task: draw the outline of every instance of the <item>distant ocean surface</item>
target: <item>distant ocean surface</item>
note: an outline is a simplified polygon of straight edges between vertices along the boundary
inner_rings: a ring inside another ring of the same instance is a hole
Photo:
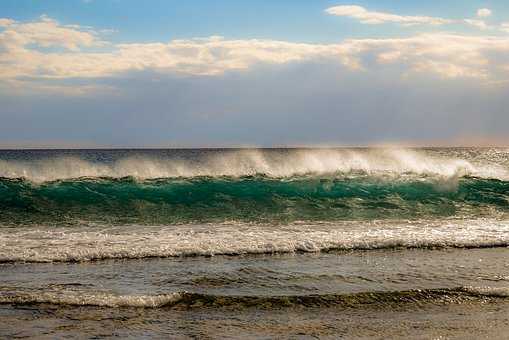
[[[367,338],[463,338],[482,336],[501,339],[509,330],[509,148],[432,148],[428,149],[342,148],[332,149],[38,150],[0,150],[0,337],[78,337],[115,336],[120,337],[229,338]]]

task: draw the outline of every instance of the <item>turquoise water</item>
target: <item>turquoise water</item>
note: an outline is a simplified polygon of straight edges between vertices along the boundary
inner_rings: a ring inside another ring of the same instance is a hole
[[[210,177],[140,180],[132,178],[86,178],[36,183],[21,179],[0,179],[0,208],[4,212],[0,218],[0,223],[11,225],[47,223],[74,223],[77,219],[97,222],[106,221],[113,224],[130,223],[145,224],[174,224],[178,223],[238,221],[265,222],[319,221],[448,217],[453,216],[486,217],[494,214],[505,215],[509,212],[509,181],[467,177],[458,179],[453,188],[446,187],[436,178],[376,178],[364,175],[345,177],[309,175],[282,179],[259,176],[233,178],[229,177]]]

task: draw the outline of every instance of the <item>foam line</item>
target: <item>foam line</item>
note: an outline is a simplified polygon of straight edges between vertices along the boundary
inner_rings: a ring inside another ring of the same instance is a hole
[[[191,225],[151,227],[129,226],[116,227],[44,228],[0,228],[0,262],[68,262],[113,259],[135,259],[155,257],[202,256],[283,253],[300,252],[316,252],[334,250],[363,250],[397,248],[428,248],[453,247],[466,248],[505,247],[509,246],[509,221],[501,221],[485,219],[471,220],[459,220],[439,221],[413,221],[342,222],[313,225],[305,223],[286,226],[267,226],[251,224]]]

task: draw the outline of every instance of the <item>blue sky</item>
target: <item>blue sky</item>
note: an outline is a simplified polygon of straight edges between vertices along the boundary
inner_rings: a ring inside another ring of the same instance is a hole
[[[507,92],[509,83],[509,5],[504,1],[400,1],[222,0],[206,1],[140,0],[3,0],[0,4],[0,117],[0,146],[120,146],[359,145],[386,143],[455,145],[460,144],[507,144],[509,120]]]
[[[63,23],[70,24],[77,23],[104,29],[114,29],[118,31],[110,40],[117,42],[148,41],[164,41],[175,38],[189,38],[214,35],[221,35],[233,38],[265,38],[312,42],[333,42],[350,37],[394,36],[407,35],[423,29],[421,27],[403,31],[393,25],[379,26],[367,26],[350,19],[340,20],[323,12],[326,8],[343,4],[353,4],[374,10],[409,15],[423,15],[453,18],[462,18],[473,17],[478,8],[489,8],[493,10],[492,21],[509,21],[509,7],[505,0],[491,1],[476,1],[454,0],[432,1],[394,0],[342,1],[299,0],[260,0],[254,1],[240,0],[154,0],[143,2],[136,0],[42,0],[3,0],[0,6],[2,16],[22,21],[37,19],[42,13]],[[459,31],[474,31],[466,27],[460,27]]]

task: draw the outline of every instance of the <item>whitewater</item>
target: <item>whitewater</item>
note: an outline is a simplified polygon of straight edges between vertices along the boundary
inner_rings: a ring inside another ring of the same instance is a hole
[[[172,153],[165,150],[146,150],[142,152],[135,150],[112,152],[102,151],[100,160],[93,158],[94,152],[66,150],[59,152],[49,150],[44,152],[32,151],[30,159],[16,156],[15,151],[10,155],[6,151],[4,159],[0,159],[0,178],[24,178],[35,182],[39,182],[83,178],[115,178],[132,177],[138,179],[153,179],[183,177],[213,177],[226,176],[237,177],[259,175],[281,178],[310,174],[317,175],[359,173],[400,176],[405,174],[426,175],[441,177],[445,179],[453,179],[468,175],[475,177],[509,180],[507,151],[498,149],[486,149],[473,156],[468,149],[449,149],[450,153],[437,149],[432,153],[416,149],[400,149],[394,148],[360,149],[240,149],[208,150],[178,150]]]

